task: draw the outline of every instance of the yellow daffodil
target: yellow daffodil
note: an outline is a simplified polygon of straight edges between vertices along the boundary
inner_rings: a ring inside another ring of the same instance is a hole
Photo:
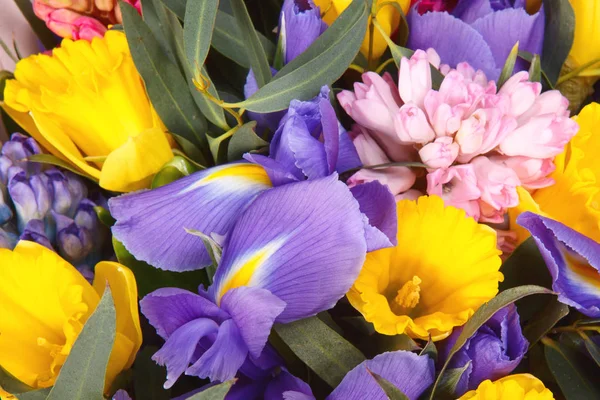
[[[137,302],[137,290],[134,277],[130,270],[116,262],[101,262],[96,265],[94,286],[90,285],[76,269],[54,252],[34,242],[20,241],[14,250],[0,249],[0,350],[0,366],[22,382],[34,388],[45,388],[53,385],[83,326],[95,309],[105,289],[106,281],[110,285],[116,308],[117,332],[107,371],[105,388],[109,388],[118,373],[131,367],[142,341]]]
[[[446,207],[439,196],[421,197],[416,201],[404,200],[397,203],[398,227],[398,246],[368,253],[363,269],[347,296],[353,306],[362,313],[366,320],[373,323],[376,330],[382,334],[391,335],[406,333],[414,338],[440,340],[448,336],[454,327],[463,325],[481,305],[495,296],[498,291],[498,283],[504,278],[499,271],[501,263],[494,230],[466,216],[464,211],[450,206]]]
[[[555,184],[549,187],[537,190],[531,194],[519,187],[520,202],[518,207],[508,210],[511,221],[511,229],[517,233],[519,244],[529,236],[528,231],[516,224],[516,219],[521,212],[530,211],[547,216],[564,224],[600,243],[600,104],[592,103],[584,108],[579,115],[574,118],[580,126],[580,130],[566,146],[564,152],[555,158],[556,169],[551,176],[555,180]]]
[[[554,400],[553,393],[548,389],[544,385],[539,379],[532,375],[528,374],[518,374],[514,375],[510,375],[493,382],[486,380],[481,383],[476,390],[469,391],[458,400]]]
[[[116,31],[108,31],[104,38],[95,38],[90,42],[83,40],[74,41],[67,39],[49,55],[39,54],[22,59],[16,66],[15,79],[7,81],[4,93],[4,109],[51,153],[69,162],[88,175],[98,180],[101,187],[109,190],[125,192],[145,188],[150,184],[152,177],[173,155],[165,129],[149,101],[142,81],[134,65],[124,33]]]
[[[400,14],[395,6],[389,4],[385,5],[383,3],[397,3],[402,9],[405,14],[409,11],[410,0],[394,0],[390,2],[389,0],[375,0],[376,6],[380,7],[376,18],[388,36],[395,32],[399,25],[401,18]],[[320,7],[322,13],[324,13],[323,20],[330,26],[346,8],[351,4],[352,0],[314,0],[315,4]],[[387,48],[386,40],[376,28],[374,32],[372,54],[372,59],[377,59],[381,57]],[[365,57],[369,57],[370,33],[368,30],[361,48],[361,52]]]

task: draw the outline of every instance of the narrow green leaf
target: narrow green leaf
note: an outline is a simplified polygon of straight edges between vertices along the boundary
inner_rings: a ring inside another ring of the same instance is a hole
[[[504,281],[500,283],[500,291],[510,288],[525,285],[536,285],[550,288],[552,283],[552,279],[544,260],[533,238],[530,237],[521,244],[502,265],[500,271],[504,276]],[[522,268],[525,264],[528,268]]]
[[[543,6],[545,14],[545,25],[544,40],[541,61],[542,68],[547,75],[553,86],[559,78],[562,67],[565,62],[573,44],[575,24],[575,17],[574,12],[569,0],[543,0]]]
[[[152,346],[145,346],[137,355],[133,366],[134,380],[133,378],[135,398],[147,400],[167,400],[171,399],[171,389],[164,389],[163,385],[166,380],[166,367],[160,366],[150,358],[160,349],[158,347]]]
[[[546,337],[541,341],[544,345],[544,353],[550,369],[566,399],[600,399],[600,392],[594,372],[587,369],[581,358],[586,357],[570,347],[559,342],[554,341]]]
[[[473,362],[469,360],[464,366],[460,368],[456,368],[448,369],[445,373],[439,385],[438,394],[438,398],[449,399],[455,399],[458,397],[456,393],[458,385],[462,376]]]
[[[212,155],[217,164],[223,163],[227,161],[227,150],[229,142],[231,138],[240,127],[236,125],[235,127],[226,132],[221,135],[214,137],[208,136],[209,147]]]
[[[220,262],[222,254],[222,249],[220,245],[211,237],[207,235],[200,231],[193,229],[184,228],[187,233],[198,237],[201,239],[209,255],[214,266],[216,267]]]
[[[564,317],[569,313],[569,307],[562,303],[556,298],[552,298],[547,304],[542,311],[534,315],[534,317],[528,322],[523,331],[525,337],[529,342],[529,349],[543,337]]]
[[[41,389],[23,393],[17,394],[17,399],[20,400],[47,400],[49,394],[51,390],[51,388],[44,388],[46,389]]]
[[[600,367],[600,350],[596,343],[592,341],[588,335],[583,331],[578,331],[579,335],[580,335],[584,342],[584,344],[590,355],[599,367]]]
[[[554,89],[554,83],[550,81],[550,80],[545,72],[541,66],[540,67],[541,78],[543,78],[543,83],[550,89]],[[533,62],[534,56],[532,53],[525,51],[519,51],[518,56],[523,59],[531,63]]]
[[[212,35],[219,3],[219,0],[204,0],[202,1],[188,1],[186,8],[184,22],[184,42],[185,50],[189,63],[197,68],[202,67],[211,45]]]
[[[528,73],[529,73],[529,80],[532,82],[541,82],[541,73],[542,75],[541,66],[541,60],[539,55],[535,54],[532,59]]]
[[[174,63],[164,56],[157,40],[134,8],[126,3],[122,3],[121,7],[126,35],[135,65],[143,79],[150,99],[161,119],[170,131],[180,135],[192,142],[199,145],[202,150],[207,150],[206,129],[206,121],[195,105],[187,84],[179,69]]]
[[[50,154],[34,154],[28,157],[28,161],[45,164],[49,164],[63,168],[83,177],[91,180],[98,183],[98,180],[77,169],[71,164],[57,157]]]
[[[421,346],[406,334],[399,335],[390,335],[392,336],[384,335],[378,337],[377,341],[379,352],[395,351],[399,350],[410,351],[420,351],[422,350]],[[360,318],[364,319],[362,316]]]
[[[258,136],[255,131],[256,122],[252,121],[239,128],[233,135],[229,143],[227,151],[227,158],[229,161],[233,161],[241,159],[244,153],[254,151],[265,147],[270,144]]]
[[[419,354],[421,356],[427,356],[431,358],[434,362],[437,362],[438,356],[438,352],[434,342],[432,341],[430,337],[427,343],[424,348],[423,348]]]
[[[160,0],[146,0],[141,3],[143,19],[146,24],[160,45],[164,52],[173,62],[177,62],[171,43],[168,24],[167,17],[167,10]]]
[[[435,393],[452,358],[462,347],[471,336],[500,309],[524,297],[535,294],[553,294],[552,291],[543,287],[532,285],[526,285],[513,288],[501,292],[495,297],[481,306],[467,322],[464,326],[461,333],[452,347],[444,364],[435,382],[430,396],[430,400],[435,399]]]
[[[182,22],[184,19],[185,13],[187,0],[161,0],[167,8],[169,8]],[[194,1],[198,1],[196,0],[191,0]]]
[[[272,76],[270,66],[265,51],[255,30],[251,19],[243,0],[231,0],[230,2],[236,23],[244,39],[245,51],[250,63],[251,68],[259,88],[263,87],[270,81]]]
[[[12,79],[15,77],[14,76],[10,71],[0,70],[0,101],[3,101],[4,97],[4,91],[7,79]]]
[[[596,325],[600,325],[600,318],[592,318],[588,319],[585,319],[576,321],[575,324],[577,326]]]
[[[208,281],[205,270],[179,272],[167,271],[156,268],[142,261],[138,261],[120,242],[113,237],[112,242],[115,253],[119,262],[131,269],[135,277],[138,288],[138,294],[140,298],[157,289],[163,287],[176,287],[196,292],[199,284],[207,285]],[[202,246],[202,242],[198,239],[198,246]]]
[[[109,227],[109,228],[113,226],[116,221],[112,216],[108,210],[100,206],[95,206],[94,209],[98,218],[105,226]]]
[[[12,50],[10,48],[4,41],[0,39],[0,46],[8,57],[16,64],[19,60],[16,55],[14,55]]]
[[[187,400],[223,400],[236,380],[230,380],[209,388],[186,399]]]
[[[222,11],[218,11],[215,23],[211,45],[221,54],[243,67],[248,68],[252,67],[246,54],[245,40],[241,31],[236,24],[234,17]],[[269,62],[273,61],[273,56],[275,53],[275,45],[267,38],[258,32],[257,34]]]
[[[508,56],[505,62],[504,66],[498,79],[497,84],[499,90],[504,84],[513,74],[517,56],[519,51],[519,41],[513,47]]]
[[[346,70],[358,52],[366,31],[368,12],[366,5],[362,0],[355,0],[345,11],[342,16],[346,13],[353,13],[352,24],[346,32],[331,43],[331,47],[321,53],[300,66],[296,65],[297,60],[304,60],[307,54],[313,54],[310,48],[290,63],[279,72],[270,83],[265,86],[248,99],[232,105],[252,111],[263,113],[278,111],[288,108],[290,101],[295,99],[306,100],[317,94],[322,86],[329,85],[336,81]],[[325,36],[329,30],[333,28],[334,24],[310,46],[319,47],[321,37]]]
[[[389,400],[409,400],[409,398],[403,393],[394,385],[386,379],[375,373],[367,368],[367,372],[372,376],[384,392]]]
[[[53,49],[57,45],[56,36],[49,30],[44,22],[34,14],[31,0],[14,0],[16,4],[38,38],[47,50]]]
[[[334,389],[349,371],[365,360],[364,355],[351,344],[329,327],[317,317],[313,317],[283,325],[275,325],[274,330],[284,343],[312,370],[322,379]]]
[[[116,335],[116,312],[110,288],[107,286],[103,295],[95,310],[85,324],[61,370],[55,384],[49,394],[46,400],[79,400],[83,399],[90,400],[104,400],[103,395],[106,371]]]
[[[12,394],[18,394],[26,392],[34,391],[35,389],[31,387],[20,381],[15,377],[0,366],[0,387],[6,391]]]

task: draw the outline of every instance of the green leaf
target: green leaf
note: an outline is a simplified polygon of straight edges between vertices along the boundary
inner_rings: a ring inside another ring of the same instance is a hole
[[[541,73],[542,75],[541,66],[541,59],[539,55],[535,54],[532,59],[528,73],[529,73],[529,80],[532,82],[541,82]]]
[[[6,85],[6,81],[14,78],[14,75],[9,71],[1,70],[0,73],[0,101],[3,101],[4,97],[4,90]]]
[[[192,291],[197,292],[198,285],[203,284],[206,286],[208,282],[206,271],[202,270],[181,272],[166,271],[154,267],[142,261],[138,261],[120,242],[113,237],[112,242],[115,253],[119,262],[131,269],[135,277],[138,288],[138,294],[140,298],[157,289],[163,287],[176,287]],[[198,239],[198,246],[202,246],[202,242]]]
[[[160,349],[154,346],[146,346],[138,353],[133,366],[134,376],[134,390],[136,399],[153,400],[167,400],[171,399],[171,389],[164,389],[163,384],[166,380],[166,368],[158,364],[150,358]]]
[[[46,400],[79,400],[83,399],[90,400],[103,400],[106,370],[115,339],[116,333],[116,312],[110,288],[107,286],[103,295],[95,310],[85,324],[81,332],[77,338],[70,353],[60,371],[55,384],[49,394]]]
[[[434,395],[453,356],[462,348],[469,338],[475,334],[479,328],[499,310],[504,307],[524,297],[535,294],[553,294],[553,292],[543,287],[532,285],[526,285],[513,288],[503,291],[486,303],[481,306],[467,322],[463,327],[463,330],[452,347],[433,387],[430,400],[435,399]]]
[[[42,43],[46,49],[51,50],[57,45],[56,36],[49,30],[44,22],[34,14],[31,0],[14,0],[16,4],[38,38]]]
[[[389,400],[409,400],[409,398],[403,393],[393,384],[386,379],[375,373],[367,368],[367,372],[372,376],[385,393]]]
[[[580,335],[584,342],[584,344],[588,352],[593,359],[600,368],[600,350],[596,343],[592,341],[588,335],[583,331],[578,331],[579,335]]]
[[[252,121],[244,125],[235,131],[229,143],[227,151],[227,159],[230,161],[235,161],[241,159],[244,153],[251,152],[268,146],[269,144],[255,133],[256,122]]]
[[[587,369],[582,359],[585,355],[580,353],[566,345],[552,340],[546,337],[541,341],[544,345],[544,353],[550,369],[566,399],[600,399],[600,391],[593,371]]]
[[[31,387],[20,381],[6,370],[0,366],[0,387],[6,391],[12,394],[17,394],[34,391],[35,389]]]
[[[98,183],[98,180],[83,172],[77,169],[71,164],[53,155],[49,154],[33,154],[27,158],[28,161],[45,164],[48,164],[60,167],[70,171],[78,175],[91,180]]]
[[[528,322],[523,331],[525,337],[529,342],[529,349],[543,337],[564,317],[569,313],[569,307],[562,303],[556,298],[552,298],[546,305],[542,311],[534,315],[534,317]]]
[[[424,348],[423,348],[419,354],[419,356],[427,356],[431,358],[434,362],[437,362],[438,356],[438,352],[434,342],[432,341],[430,337],[427,343]]]
[[[382,335],[377,339],[379,352],[394,351],[400,350],[409,351],[418,351],[422,350],[420,345],[407,335],[405,333],[400,335]],[[364,319],[362,316],[360,318]]]
[[[279,337],[292,351],[298,357],[313,371],[322,379],[333,388],[337,387],[347,373],[352,369],[365,360],[364,355],[351,344],[329,327],[316,316],[298,321],[283,325],[278,324],[273,327]]]
[[[167,8],[169,8],[179,19],[183,21],[185,16],[186,6],[187,0],[161,0]],[[196,0],[191,0],[194,1],[198,1]]]
[[[23,393],[17,394],[17,399],[20,400],[46,400],[51,390],[51,388],[44,388],[46,389],[41,389]]]
[[[505,62],[504,66],[498,79],[497,84],[499,90],[504,84],[513,74],[517,56],[519,51],[519,41],[513,47],[508,56]]]
[[[457,399],[456,393],[458,385],[462,376],[467,370],[473,361],[469,360],[463,367],[457,368],[448,369],[445,373],[439,385],[438,393],[437,398],[444,399]]]
[[[331,26],[303,53],[287,65],[275,76],[271,82],[260,89],[253,96],[242,102],[229,105],[257,112],[265,113],[283,110],[289,107],[289,102],[295,99],[306,100],[315,96],[323,86],[332,84],[344,73],[358,52],[365,35],[369,12],[363,0],[355,0]],[[328,33],[339,31],[339,29],[334,29],[335,25],[341,23],[346,24],[350,27],[334,40]],[[315,55],[319,49],[323,50]],[[324,43],[328,46],[323,48]]]
[[[246,56],[245,40],[241,31],[237,25],[234,17],[224,12],[219,11],[216,18],[211,45],[221,54],[243,67],[247,68],[251,67],[249,60]],[[275,51],[275,46],[268,38],[257,32],[260,41],[270,63],[273,59]]]
[[[525,51],[519,51],[518,56],[523,59],[531,63],[535,62],[534,61],[534,56],[532,53]],[[545,72],[541,66],[540,67],[540,72],[546,86],[547,85],[549,89],[554,89],[554,84],[550,80]]]
[[[230,380],[209,388],[186,399],[187,400],[223,400],[236,380]]]
[[[152,189],[163,186],[167,184],[175,181],[185,176],[192,174],[198,170],[194,165],[182,156],[176,155],[174,158],[164,165],[154,177],[151,186]]]
[[[121,7],[126,35],[133,59],[137,69],[145,83],[148,94],[152,103],[163,122],[171,132],[182,136],[188,140],[200,146],[201,150],[207,150],[207,142],[205,134],[207,127],[205,119],[196,106],[184,78],[179,69],[172,61],[165,57],[157,40],[134,8],[126,3],[122,3]],[[205,153],[206,159],[210,156]]]
[[[552,284],[552,279],[544,260],[533,238],[531,236],[521,244],[502,265],[500,271],[504,276],[504,281],[500,283],[500,290],[504,290],[510,288],[525,285],[538,285],[550,288]]]
[[[542,68],[546,73],[553,86],[559,78],[562,67],[565,62],[573,44],[575,24],[575,17],[574,12],[569,0],[543,0],[543,6],[545,14],[545,25],[544,40],[541,61]]]
[[[146,0],[141,3],[143,19],[146,24],[156,38],[164,52],[173,62],[177,62],[172,45],[169,23],[167,20],[167,10],[160,0]]]
[[[105,226],[109,228],[113,226],[114,225],[116,221],[112,216],[108,210],[100,206],[94,206],[94,211],[95,211],[98,218]]]
[[[203,66],[211,44],[212,35],[219,3],[219,0],[204,0],[202,1],[188,1],[186,8],[184,22],[184,43],[186,55],[190,64],[199,68]]]
[[[258,86],[260,89],[270,81],[272,76],[270,66],[265,51],[255,30],[251,19],[243,0],[231,0],[230,2],[235,20],[244,40],[244,44],[246,55],[249,60],[251,68]]]
[[[215,267],[219,265],[223,251],[221,247],[214,239],[200,231],[193,229],[184,228],[187,233],[198,237],[201,239],[210,257],[212,262]]]

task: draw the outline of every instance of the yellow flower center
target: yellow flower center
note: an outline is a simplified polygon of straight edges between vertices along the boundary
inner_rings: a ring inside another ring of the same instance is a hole
[[[397,315],[407,315],[418,305],[420,298],[420,289],[421,279],[417,276],[413,276],[412,280],[405,283],[398,291],[396,296],[390,306],[393,313]]]

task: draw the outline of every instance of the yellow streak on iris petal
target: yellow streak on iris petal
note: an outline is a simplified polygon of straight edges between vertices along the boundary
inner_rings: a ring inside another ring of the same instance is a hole
[[[539,379],[532,375],[528,374],[517,374],[515,375],[510,375],[493,382],[486,380],[481,383],[476,390],[469,391],[458,400],[554,400],[553,393],[548,389],[544,385]]]
[[[556,157],[555,162],[557,167],[551,176],[556,181],[553,186],[537,190],[530,194],[521,189],[519,193],[521,200],[519,206],[509,211],[511,227],[518,235],[518,243],[522,242],[529,237],[528,231],[518,226],[516,219],[522,212],[529,211],[547,216],[564,224],[595,241],[600,242],[600,104],[592,103],[584,108],[579,115],[574,118],[580,126],[579,132],[567,145],[563,153]]]
[[[268,187],[272,186],[270,179],[264,168],[258,165],[246,163],[236,163],[213,168],[213,172],[206,176],[204,178],[183,190],[182,193],[186,193],[195,189],[223,178],[239,178],[248,183],[263,185],[263,186]],[[239,190],[239,187],[231,186],[230,189],[235,190]]]
[[[19,380],[35,389],[52,386],[84,325],[98,304],[101,291],[96,292],[77,270],[54,252],[36,243],[21,240],[13,251],[0,248],[0,357],[0,365]],[[141,334],[137,309],[137,292],[131,271],[116,263],[99,263],[96,270],[98,282],[109,282],[113,289],[117,318],[117,333],[106,377],[105,389],[109,388],[113,380],[120,371],[130,366],[141,343]]]
[[[496,234],[492,229],[465,216],[464,211],[451,207],[444,207],[443,200],[436,196],[420,198],[416,201],[403,200],[397,203],[398,225],[397,246],[368,253],[363,269],[347,296],[352,305],[361,312],[367,321],[372,322],[379,333],[390,335],[406,333],[414,338],[440,340],[448,336],[454,327],[463,325],[481,305],[495,296],[498,290],[498,283],[504,278],[499,271],[501,262],[496,245]],[[409,282],[413,282],[416,275],[419,281],[419,299],[414,308],[409,308],[398,314],[394,313],[394,302],[399,290]]]

